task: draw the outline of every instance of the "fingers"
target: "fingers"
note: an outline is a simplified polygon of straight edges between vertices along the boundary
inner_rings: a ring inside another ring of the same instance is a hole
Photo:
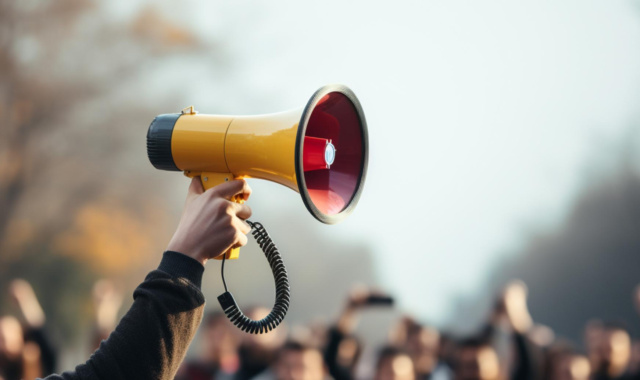
[[[238,248],[246,245],[248,241],[248,237],[244,234],[237,234],[236,242],[235,243],[232,247],[233,248]]]
[[[248,235],[251,231],[251,227],[243,219],[247,218],[241,218],[239,213],[235,215],[237,216],[233,218],[231,223],[236,232],[234,238],[234,242],[231,248],[238,248],[247,244],[248,240]],[[247,206],[234,203],[234,206],[240,208],[242,213],[249,216],[251,215],[251,210]]]
[[[230,200],[237,195],[241,195],[244,200],[248,200],[251,193],[251,189],[248,184],[244,179],[240,179],[223,183],[212,188],[210,191],[219,196],[228,200]]]
[[[241,232],[242,234],[247,235],[251,230],[251,228],[248,223],[247,223],[243,220],[239,218],[234,218],[232,222],[233,227],[237,230]]]
[[[245,220],[251,217],[252,213],[252,211],[250,207],[244,204],[234,203],[236,202],[231,202],[232,206],[233,209],[237,217],[243,220]]]
[[[172,250],[189,254],[204,264],[208,258],[212,258],[231,248],[236,248],[246,245],[251,228],[245,220],[251,216],[251,207],[234,201],[238,198],[246,201],[251,193],[251,189],[245,180],[235,180],[222,183],[208,190],[204,190],[200,177],[194,177],[190,185],[184,212],[180,222],[187,227],[179,228],[169,245]]]
[[[34,299],[38,300],[30,283],[25,280],[21,279],[16,279],[11,282],[10,287],[10,292],[12,296],[16,301],[21,302],[27,302]]]

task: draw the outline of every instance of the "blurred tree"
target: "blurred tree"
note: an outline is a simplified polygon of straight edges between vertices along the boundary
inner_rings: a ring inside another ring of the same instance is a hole
[[[140,115],[143,102],[134,105],[109,96],[143,72],[146,63],[194,50],[200,43],[193,33],[173,23],[152,8],[141,8],[132,18],[115,17],[102,9],[106,5],[90,0],[61,0],[52,2],[0,0],[0,164],[0,291],[15,275],[31,280],[45,308],[66,334],[74,331],[80,316],[87,317],[92,274],[113,275],[137,272],[136,264],[158,250],[156,234],[166,230],[165,208],[145,195],[152,185],[140,179],[142,175],[133,164],[121,169],[123,151],[131,134],[123,133],[132,121],[148,124],[148,115]],[[153,96],[145,89],[133,95],[142,98]],[[115,177],[127,184],[113,186]]]
[[[54,247],[67,256],[84,264],[95,272],[105,276],[117,276],[126,268],[139,268],[146,262],[146,257],[134,253],[147,252],[155,252],[155,245],[150,239],[158,225],[163,223],[164,213],[150,205],[147,212],[141,214],[134,214],[129,210],[112,206],[103,201],[102,203],[91,203],[84,206],[78,212],[71,228],[56,237]],[[91,255],[86,254],[91,251]]]

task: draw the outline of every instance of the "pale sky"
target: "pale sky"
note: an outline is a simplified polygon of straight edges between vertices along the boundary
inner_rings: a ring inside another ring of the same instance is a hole
[[[451,301],[457,294],[469,294],[482,284],[493,264],[518,247],[530,227],[549,228],[560,221],[583,182],[587,164],[604,142],[616,140],[639,116],[637,104],[640,87],[640,9],[637,2],[604,0],[548,1],[439,1],[349,2],[334,0],[318,2],[286,1],[189,1],[167,5],[167,12],[180,23],[188,23],[225,55],[225,71],[206,61],[173,62],[186,72],[184,77],[169,79],[203,113],[254,114],[274,112],[303,106],[316,89],[327,83],[343,83],[352,88],[362,103],[368,123],[370,140],[370,163],[365,190],[358,207],[349,219],[336,226],[323,226],[308,215],[297,193],[271,183],[251,180],[256,200],[255,211],[267,225],[269,213],[287,211],[295,222],[314,224],[329,239],[354,239],[368,241],[375,252],[377,272],[383,284],[395,292],[402,304],[427,320],[441,324],[451,311]]]

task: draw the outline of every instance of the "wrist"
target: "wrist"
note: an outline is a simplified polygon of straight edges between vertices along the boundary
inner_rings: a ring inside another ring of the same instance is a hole
[[[191,257],[175,251],[165,251],[158,269],[172,276],[173,277],[186,279],[199,289],[200,289],[201,285],[202,276],[205,269],[201,262],[196,260]]]
[[[204,266],[206,263],[208,258],[199,250],[196,249],[187,244],[184,244],[180,241],[174,238],[170,242],[165,250],[180,253],[193,259],[197,261]]]

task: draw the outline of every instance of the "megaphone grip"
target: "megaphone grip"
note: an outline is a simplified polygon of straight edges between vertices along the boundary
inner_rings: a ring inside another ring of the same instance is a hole
[[[290,302],[290,291],[288,275],[280,254],[278,250],[265,229],[260,223],[246,222],[252,227],[252,234],[265,255],[271,268],[276,286],[276,299],[273,308],[269,314],[261,320],[256,321],[249,318],[241,311],[231,293],[227,291],[226,282],[224,279],[224,264],[226,259],[224,256],[221,269],[223,282],[225,286],[225,293],[219,296],[218,300],[224,312],[233,324],[243,331],[254,334],[259,334],[268,332],[277,327],[284,319],[288,310]]]

